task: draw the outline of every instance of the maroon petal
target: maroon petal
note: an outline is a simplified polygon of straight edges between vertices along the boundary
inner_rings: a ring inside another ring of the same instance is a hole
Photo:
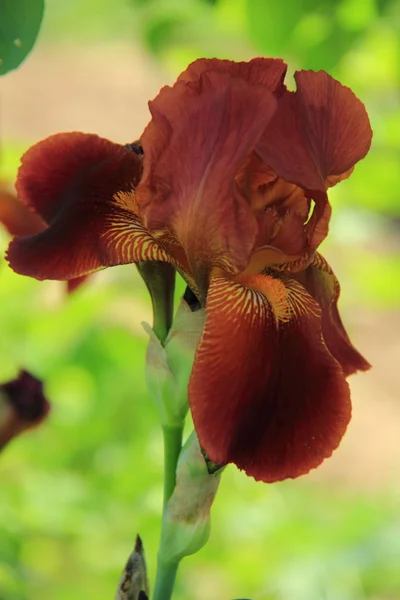
[[[229,71],[207,70],[207,61],[196,63],[196,80],[185,81],[181,78],[172,88],[166,86],[150,105],[153,118],[140,139],[144,149],[144,171],[136,196],[140,211],[144,214],[146,225],[152,230],[159,230],[161,235],[167,228],[185,248],[191,271],[197,274],[201,286],[205,287],[210,266],[218,266],[230,272],[237,272],[245,267],[254,244],[256,233],[256,223],[247,200],[240,194],[234,180],[240,165],[253,148],[275,109],[276,101],[270,90],[264,85],[254,83],[254,70],[248,68],[248,80],[244,75],[244,66],[239,77],[233,62]]]
[[[70,294],[77,290],[80,286],[88,280],[89,276],[85,275],[71,279],[66,282],[67,288],[67,293]]]
[[[237,78],[240,78],[252,85],[262,85],[266,87],[276,95],[281,95],[286,88],[283,82],[287,70],[287,66],[282,59],[258,57],[246,62],[236,62],[228,60],[223,60],[214,58],[210,59],[199,59],[191,63],[185,71],[180,75],[178,79],[186,82],[194,82],[198,81],[203,73],[212,72],[228,73]]]
[[[317,252],[311,265],[303,271],[293,275],[308,291],[320,305],[322,312],[322,329],[324,340],[330,352],[341,365],[345,375],[350,375],[360,370],[363,371],[368,370],[371,366],[355,348],[352,344],[341,321],[337,305],[340,293],[340,285],[332,270],[324,258]]]
[[[18,197],[37,212],[49,224],[58,218],[80,199],[86,195],[102,198],[112,199],[116,192],[130,192],[137,184],[141,175],[141,160],[135,153],[128,150],[123,146],[102,138],[94,134],[73,132],[55,134],[34,145],[23,155],[16,183]]]
[[[370,147],[372,133],[367,113],[364,106],[349,88],[344,86],[324,72],[300,71],[295,74],[297,92],[284,92],[278,103],[278,109],[258,143],[256,150],[265,163],[272,167],[279,176],[308,190],[324,192],[328,186],[340,180],[340,176],[347,176],[350,169],[367,154]]]
[[[17,190],[22,200],[37,211],[49,225],[46,230],[30,237],[17,238],[11,242],[7,257],[14,271],[40,279],[70,279],[82,276],[105,267],[144,260],[172,260],[143,226],[137,212],[134,191],[141,175],[141,158],[124,147],[90,134],[70,133],[52,136],[34,146],[24,155],[16,184]]]
[[[321,312],[319,306],[300,284],[292,280],[258,275],[234,277],[235,281],[212,277],[206,305],[207,320],[195,359],[189,387],[189,399],[195,427],[201,444],[210,459],[218,464],[234,463],[256,479],[271,482],[299,476],[318,466],[338,445],[346,429],[351,413],[349,389],[340,366],[326,348],[321,335]]]
[[[46,225],[40,216],[36,214],[24,204],[13,194],[4,189],[0,189],[0,222],[7,230],[12,235],[26,236],[34,234],[46,228]]]

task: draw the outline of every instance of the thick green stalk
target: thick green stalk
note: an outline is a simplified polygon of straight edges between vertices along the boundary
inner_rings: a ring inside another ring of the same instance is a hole
[[[183,424],[174,426],[163,426],[164,448],[164,476],[163,521],[165,513],[165,506],[172,495],[176,484],[176,470],[178,461],[182,446]],[[157,569],[153,600],[171,600],[179,563],[179,561],[168,562],[168,549],[163,547],[161,541],[158,556]],[[164,523],[162,521],[161,529],[163,532]]]
[[[173,593],[179,561],[170,563],[164,561],[159,553],[156,580],[152,600],[170,600]]]
[[[164,494],[163,505],[164,507],[172,495],[176,484],[176,469],[182,446],[183,423],[182,425],[172,426],[163,426],[164,448]]]

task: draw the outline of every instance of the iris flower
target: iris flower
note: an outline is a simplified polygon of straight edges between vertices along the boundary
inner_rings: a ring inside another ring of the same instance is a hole
[[[27,430],[37,426],[45,419],[48,414],[50,409],[50,405],[44,394],[42,382],[27,371],[22,370],[16,378],[0,385],[0,451],[14,438],[18,435]]]
[[[33,146],[24,154],[16,186],[20,199],[41,216],[49,227],[35,235],[13,239],[7,254],[15,271],[40,279],[72,279],[106,267],[141,261],[158,261],[174,265],[206,311],[206,322],[196,353],[188,389],[189,403],[200,444],[213,462],[220,464],[234,463],[255,479],[270,482],[296,477],[318,466],[339,444],[352,414],[347,376],[370,366],[349,341],[338,312],[339,284],[328,264],[316,250],[327,234],[331,209],[327,197],[328,188],[350,175],[356,162],[367,154],[372,134],[365,108],[352,92],[324,72],[299,71],[295,75],[297,91],[288,91],[283,82],[287,66],[280,59],[259,58],[239,63],[215,59],[200,59],[191,64],[172,87],[165,86],[149,105],[152,117],[138,143],[123,146],[91,134],[65,133],[54,135]]]

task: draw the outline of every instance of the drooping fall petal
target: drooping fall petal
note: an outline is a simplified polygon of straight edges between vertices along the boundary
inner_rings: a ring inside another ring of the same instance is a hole
[[[318,466],[338,445],[346,429],[351,413],[349,389],[339,364],[326,349],[321,336],[321,312],[319,306],[301,285],[293,280],[259,275],[235,277],[235,281],[222,278],[212,278],[206,306],[207,320],[198,349],[189,386],[189,398],[195,426],[201,444],[211,460],[219,464],[232,462],[256,479],[271,482],[299,476]]]
[[[143,226],[138,215],[134,195],[134,190],[141,176],[141,157],[122,146],[91,134],[68,133],[54,135],[40,142],[28,150],[23,157],[16,184],[16,188],[20,198],[39,213],[48,224],[48,229],[33,236],[17,238],[10,244],[7,257],[14,271],[40,279],[72,279],[109,266],[147,260],[170,261],[169,257]]]
[[[294,276],[307,290],[320,305],[322,312],[322,329],[324,340],[330,352],[341,365],[346,377],[359,370],[364,371],[369,369],[370,365],[353,346],[345,330],[340,317],[337,305],[340,292],[340,285],[332,270],[324,258],[318,252],[308,268]]]
[[[144,149],[144,171],[136,196],[140,211],[144,213],[146,225],[153,230],[159,230],[160,234],[167,229],[178,239],[186,251],[191,269],[196,272],[201,284],[210,266],[218,266],[230,272],[237,272],[245,267],[254,244],[257,227],[250,207],[234,182],[234,177],[242,161],[251,151],[275,110],[276,100],[267,87],[245,80],[244,71],[239,78],[233,68],[231,73],[215,71],[199,72],[197,79],[186,82],[181,79],[172,88],[164,87],[150,106],[152,120],[140,138]]]
[[[41,217],[15,196],[4,189],[0,189],[0,222],[12,236],[26,236],[33,235],[46,229],[47,226]],[[67,282],[67,293],[70,294],[80,287],[86,280],[88,276],[84,276],[68,280]]]
[[[296,93],[287,91],[279,98],[277,111],[258,143],[256,150],[263,161],[274,169],[279,176],[308,190],[324,192],[330,185],[349,175],[348,171],[368,152],[371,143],[372,133],[365,107],[356,97],[350,89],[344,86],[324,72],[300,71],[295,74],[297,89]]]

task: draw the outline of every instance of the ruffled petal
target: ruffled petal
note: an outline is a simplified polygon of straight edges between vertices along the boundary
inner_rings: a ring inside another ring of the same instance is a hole
[[[76,133],[54,135],[33,147],[23,156],[16,187],[22,200],[37,211],[48,223],[48,229],[33,236],[16,238],[11,242],[7,257],[14,271],[40,279],[70,279],[82,276],[105,267],[145,260],[172,261],[168,254],[144,227],[137,212],[134,190],[141,176],[141,158],[123,147],[93,135]]]
[[[277,111],[257,145],[256,150],[262,159],[277,172],[279,176],[308,190],[324,192],[328,186],[349,175],[348,171],[367,154],[371,144],[372,132],[364,105],[356,97],[350,89],[342,85],[324,72],[300,71],[295,74],[297,92],[285,92],[279,100]]]
[[[189,399],[195,426],[201,444],[212,461],[218,464],[234,463],[256,479],[271,482],[299,476],[318,466],[338,445],[345,431],[351,415],[350,393],[340,365],[327,350],[321,337],[321,312],[317,303],[298,282],[291,279],[259,276],[236,277],[235,281],[222,278],[212,278],[206,306],[207,319],[195,360],[189,387]]]
[[[242,75],[238,78],[233,67],[230,72],[197,70],[197,79],[180,80],[171,88],[166,86],[150,105],[152,120],[140,138],[144,149],[144,172],[136,197],[140,211],[145,214],[145,224],[152,230],[158,230],[161,236],[166,229],[185,247],[191,270],[196,273],[201,286],[206,288],[209,266],[218,266],[230,272],[238,272],[245,267],[254,244],[257,228],[250,206],[233,181],[241,163],[251,151],[275,110],[276,100],[266,86],[251,83]]]
[[[251,85],[261,85],[265,86],[277,96],[281,95],[286,88],[284,82],[287,66],[282,59],[272,58],[257,57],[247,62],[235,62],[228,60],[223,60],[214,58],[208,59],[199,59],[191,63],[185,71],[180,75],[178,79],[186,82],[194,81],[198,81],[202,74],[208,72],[213,72],[228,73],[237,78],[241,78]]]
[[[350,375],[358,371],[368,370],[371,366],[353,346],[345,330],[340,317],[337,305],[340,293],[340,285],[332,270],[324,258],[317,252],[311,265],[304,271],[293,275],[307,290],[320,305],[322,312],[322,330],[325,343],[330,352],[341,365],[345,375]]]

